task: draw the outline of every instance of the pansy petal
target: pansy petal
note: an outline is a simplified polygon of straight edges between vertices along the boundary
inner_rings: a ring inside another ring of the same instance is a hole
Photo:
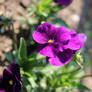
[[[39,32],[44,33],[48,35],[49,34],[51,34],[56,31],[55,29],[57,28],[48,22],[46,22],[42,24],[37,28],[38,33]]]
[[[69,41],[67,45],[64,46],[65,49],[78,50],[84,46],[84,42],[81,41],[78,37],[79,36],[76,36],[74,37]]]
[[[35,41],[41,44],[47,43],[49,39],[50,39],[54,38],[51,36],[55,35],[56,28],[51,24],[47,22],[44,23],[38,26],[36,30],[33,34],[33,37]]]
[[[56,58],[49,58],[47,62],[48,62],[53,65],[56,66],[63,66],[65,65],[61,62],[60,61],[58,57],[54,57]]]
[[[18,79],[19,80],[21,81],[20,69],[19,65],[14,62],[10,64],[10,70]]]
[[[57,30],[57,41],[63,42],[67,42],[66,41],[71,39],[70,33],[69,33],[67,28],[63,27],[58,27]]]
[[[79,35],[78,33],[78,38],[79,38],[81,42],[85,42],[87,40],[87,36],[85,34],[81,33]]]
[[[3,76],[0,76],[0,90],[4,89],[3,84]]]
[[[47,43],[49,39],[48,38],[46,34],[36,31],[33,33],[33,39],[37,42],[41,44]]]
[[[65,52],[59,52],[57,57],[51,58],[48,59],[48,60],[50,63],[51,64],[55,66],[63,66],[71,61],[73,55],[73,51],[68,49],[68,50],[63,51]]]
[[[6,79],[12,76],[13,76],[11,71],[7,70],[9,69],[4,69],[3,74],[3,78]]]
[[[40,45],[38,48],[38,52],[43,55],[46,56],[51,57],[55,57],[55,53],[56,55],[54,47],[50,45],[45,45],[47,46],[43,45],[44,46]]]
[[[12,88],[14,87],[8,87],[8,85],[5,89],[5,92],[17,92]]]
[[[71,34],[69,35],[76,35],[77,34],[75,30],[71,30],[69,33]]]
[[[60,45],[59,50],[59,51],[63,52],[63,49]]]
[[[63,45],[60,43],[58,43],[58,47],[59,51],[63,52]]]
[[[8,91],[12,92],[13,89],[10,87],[9,81],[12,80],[14,83],[14,77],[12,73],[12,72],[7,69],[4,69],[3,74],[3,85],[6,91],[6,92],[10,92]]]
[[[16,92],[20,92],[22,87],[22,85],[21,81],[17,80],[16,81],[15,90]]]
[[[0,92],[7,92],[4,90],[0,90]]]
[[[20,92],[21,89],[21,87],[19,91],[17,91],[17,89],[18,87],[19,89],[20,85],[22,85],[21,81],[20,81],[18,76],[17,76],[16,72],[19,72],[20,75],[19,68],[19,66],[15,63],[11,63],[10,65],[10,69],[9,71],[6,67],[3,72],[3,76],[0,76],[0,91],[4,92],[2,91],[6,92]],[[18,84],[17,81],[21,84],[19,85],[17,87],[16,89],[15,87],[16,84]]]

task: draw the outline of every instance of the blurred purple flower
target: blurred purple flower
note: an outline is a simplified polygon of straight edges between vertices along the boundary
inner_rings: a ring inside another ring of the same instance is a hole
[[[87,38],[86,37],[83,33],[79,34],[78,34],[73,30],[72,30],[69,32],[67,28],[63,27],[56,27],[51,24],[46,22],[47,23],[44,23],[39,26],[38,27],[34,33],[33,32],[33,36],[34,40],[40,44],[38,48],[38,52],[43,55],[46,56],[47,56],[47,61],[48,61],[52,64],[56,66],[62,66],[66,64],[71,61],[72,58],[75,52],[79,50],[84,46],[84,42],[85,42]]]
[[[20,74],[20,70],[19,65],[13,62],[13,63],[10,64],[10,70],[6,69],[4,69],[3,74],[3,76],[0,76],[0,92],[20,92],[21,91],[22,83]]]
[[[57,3],[59,4],[57,5],[63,6],[67,6],[73,1],[71,0],[53,0]]]

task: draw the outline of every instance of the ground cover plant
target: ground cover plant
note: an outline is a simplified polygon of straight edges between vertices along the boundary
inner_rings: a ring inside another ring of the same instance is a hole
[[[29,27],[28,39],[27,40],[23,37],[20,37],[19,45],[14,30],[13,20],[11,19],[7,19],[2,13],[0,16],[0,32],[3,33],[8,30],[7,29],[7,28],[11,30],[13,38],[14,46],[14,50],[10,52],[6,53],[6,58],[10,64],[9,68],[10,69],[6,68],[3,70],[3,74],[0,78],[0,92],[62,92],[75,92],[75,90],[84,91],[86,91],[91,92],[89,91],[91,90],[81,83],[81,79],[87,77],[92,76],[92,75],[85,75],[84,58],[85,60],[84,55],[85,45],[87,40],[87,36],[83,33],[79,33],[73,29],[70,29],[68,25],[61,19],[57,16],[57,11],[62,10],[72,4],[73,0],[33,0],[34,4],[32,6],[28,7],[28,15],[27,13],[28,18],[27,19],[23,18],[20,18],[22,23],[23,20],[25,22],[25,26]]]

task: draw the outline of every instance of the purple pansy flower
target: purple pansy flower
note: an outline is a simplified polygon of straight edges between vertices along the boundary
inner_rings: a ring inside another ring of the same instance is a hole
[[[33,36],[34,40],[40,44],[38,48],[38,52],[43,55],[46,56],[51,57],[55,57],[56,56],[58,51],[63,51],[63,46],[71,37],[69,34],[68,30],[64,27],[57,28],[51,24],[47,22],[45,23],[44,23],[39,26],[38,27],[34,33],[33,32]]]
[[[76,52],[82,48],[84,46],[84,42],[85,42],[87,38],[83,33],[77,34],[73,29],[71,32],[70,30],[71,39],[69,40],[68,41],[64,46],[64,48],[63,52],[60,51],[58,52],[56,57],[47,57],[47,62],[51,62],[49,63],[55,66],[64,66],[64,65],[69,63],[70,62],[72,58],[75,53]]]
[[[38,47],[38,52],[43,55],[46,56],[47,56],[47,61],[48,61],[52,64],[56,66],[62,66],[66,64],[71,61],[72,58],[75,52],[79,50],[84,46],[84,42],[86,41],[86,37],[83,33],[79,34],[78,34],[73,30],[72,30],[69,32],[67,28],[63,27],[56,27],[51,24],[47,22],[45,23],[44,23],[39,26],[38,27],[34,33],[33,32],[33,36],[34,40],[40,44]]]
[[[59,4],[57,5],[63,6],[67,6],[73,1],[71,0],[53,0],[57,3]]]
[[[20,74],[20,70],[19,65],[13,62],[13,63],[10,64],[10,70],[6,69],[4,69],[3,74],[4,75],[0,76],[0,92],[20,92],[21,91],[22,83]]]

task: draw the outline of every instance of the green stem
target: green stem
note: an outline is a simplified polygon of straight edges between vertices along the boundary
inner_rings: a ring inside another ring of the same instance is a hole
[[[44,55],[43,57],[36,59],[38,58],[31,58],[30,61],[40,61],[46,58]]]
[[[24,72],[25,75],[29,77],[32,77],[32,75],[26,72]]]
[[[78,71],[82,68],[80,67],[76,69],[69,72],[62,73],[61,75],[64,75],[73,73]]]
[[[17,42],[16,35],[14,31],[14,27],[12,23],[12,28],[13,40],[14,44],[14,48],[17,52]]]
[[[83,79],[88,77],[92,77],[92,75],[85,75],[80,77],[76,77],[73,79]]]

